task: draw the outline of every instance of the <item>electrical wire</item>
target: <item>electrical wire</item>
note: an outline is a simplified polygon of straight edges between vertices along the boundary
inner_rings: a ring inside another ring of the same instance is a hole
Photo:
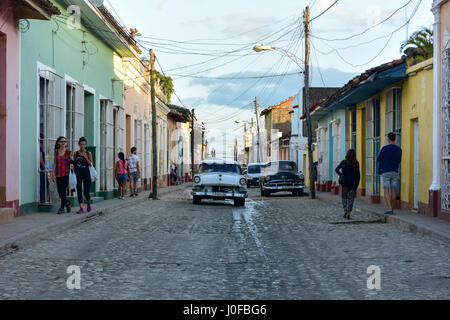
[[[336,41],[343,41],[351,39],[362,35],[374,28],[386,22],[390,19],[398,12],[403,9],[407,6],[412,2],[412,0],[408,0],[404,5],[397,9],[391,14],[389,16],[378,23],[367,28],[361,32],[352,35],[347,37],[341,38],[329,39],[316,36],[314,36],[315,38],[326,41],[331,41],[329,42]]]
[[[387,46],[395,33],[402,29],[405,26],[410,23],[410,22],[417,12],[422,0],[418,0],[418,2],[407,22],[389,34],[389,37],[387,41],[380,51],[372,58],[368,61],[364,63],[360,64],[355,64],[351,63],[344,58],[342,56],[340,52],[339,51],[328,44],[324,43],[333,50],[330,52],[335,52],[340,59],[345,63],[353,67],[359,67],[364,66],[372,62],[381,55],[381,54]],[[321,51],[317,49],[315,50],[321,54],[325,55],[329,54],[327,53],[321,52]]]
[[[333,3],[329,6],[329,7],[313,18],[308,21],[311,22],[318,18],[324,14],[334,6],[339,0],[337,0]]]

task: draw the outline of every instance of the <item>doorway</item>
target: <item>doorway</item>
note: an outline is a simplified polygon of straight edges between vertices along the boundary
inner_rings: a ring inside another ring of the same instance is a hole
[[[418,119],[413,120],[414,140],[414,158],[413,162],[414,178],[414,196],[413,207],[414,209],[418,209],[418,194],[419,172],[419,126]]]

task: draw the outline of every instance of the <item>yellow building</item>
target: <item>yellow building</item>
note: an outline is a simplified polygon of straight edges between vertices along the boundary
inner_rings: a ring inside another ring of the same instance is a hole
[[[396,206],[405,209],[417,209],[421,212],[426,212],[428,208],[428,189],[431,184],[433,175],[431,162],[432,146],[431,142],[433,118],[433,60],[429,59],[406,69],[405,77],[401,80],[383,88],[377,93],[351,107],[347,108],[347,115],[348,123],[346,135],[348,135],[352,147],[356,149],[358,161],[360,162],[361,180],[358,195],[369,202],[379,203],[383,192],[381,178],[378,173],[376,158],[382,147],[387,144],[387,135],[390,131],[397,135],[396,143],[402,148],[402,160],[400,170],[400,185],[397,191],[398,202]]]

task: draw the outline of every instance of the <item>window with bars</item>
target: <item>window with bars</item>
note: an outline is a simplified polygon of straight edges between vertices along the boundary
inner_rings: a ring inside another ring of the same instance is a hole
[[[372,99],[373,109],[373,156],[372,160],[373,160],[372,164],[373,172],[373,195],[380,195],[380,176],[378,172],[377,157],[379,153],[381,145],[380,134],[381,130],[380,121],[381,123],[380,112],[380,99]]]
[[[54,158],[54,149],[56,141],[59,136],[64,136],[64,106],[63,102],[64,92],[64,82],[62,77],[48,70],[39,70],[39,99],[39,134],[42,139],[42,149],[45,154],[45,168],[38,170],[37,189],[37,197],[39,202],[46,203],[53,203],[59,200],[56,190],[52,192],[48,185],[47,187],[45,180],[51,182],[51,173],[53,168]],[[40,182],[42,178],[44,182],[43,185],[44,191],[41,197],[40,190],[41,187]],[[39,162],[38,160],[38,168],[40,168]]]
[[[373,146],[372,148],[373,140],[373,126],[374,128],[373,121],[373,108],[372,104],[367,100],[365,104],[366,114],[366,135],[365,139],[366,147],[366,187],[365,185],[367,195],[373,195],[373,157],[374,159],[373,152]]]
[[[140,120],[135,120],[134,123],[134,145],[137,149],[137,154],[141,163],[139,164],[142,165],[142,121]],[[141,170],[143,169],[141,168],[140,168]]]
[[[69,150],[73,151],[77,150],[79,138],[84,136],[84,88],[78,84],[73,83],[66,85],[66,137],[68,142],[68,146]]]
[[[356,141],[357,137],[357,112],[356,108],[353,108],[351,111],[351,148],[355,150],[356,153],[357,143]]]
[[[115,154],[115,149],[114,116],[114,111],[111,100],[100,100],[100,174],[99,185],[100,191],[111,191],[114,186],[114,179],[113,175]]]
[[[149,179],[150,179],[151,165],[151,158],[150,131],[150,125],[145,123],[144,128],[144,150],[145,158],[143,163],[144,171],[143,169],[144,178]]]
[[[388,133],[392,132],[396,134],[396,144],[401,147],[401,124],[402,120],[401,115],[401,88],[393,88],[386,93],[386,99],[385,132],[386,142]]]

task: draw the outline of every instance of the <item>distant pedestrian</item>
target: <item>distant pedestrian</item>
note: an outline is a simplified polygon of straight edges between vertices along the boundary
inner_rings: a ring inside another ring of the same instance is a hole
[[[89,167],[93,164],[92,154],[86,150],[87,140],[83,137],[81,137],[78,142],[80,150],[74,153],[75,172],[77,179],[77,195],[80,209],[76,212],[79,214],[84,213],[83,204],[83,194],[87,201],[87,212],[91,212],[91,208],[90,189],[91,179]]]
[[[356,158],[356,153],[354,149],[349,149],[346,155],[345,160],[343,160],[335,170],[339,177],[339,181],[342,186],[342,200],[344,211],[344,218],[350,219],[353,207],[354,199],[356,195],[356,191],[360,182],[360,178],[359,163]]]
[[[130,188],[131,192],[130,197],[137,196],[138,196],[137,187],[137,183],[139,179],[140,171],[140,160],[136,153],[137,153],[137,149],[136,147],[132,147],[130,151],[131,151],[131,153],[128,157],[128,164],[130,176]]]
[[[119,152],[118,155],[119,159],[116,163],[115,170],[115,176],[117,181],[119,185],[119,199],[123,200],[126,192],[126,187],[128,179],[129,181],[130,175],[129,168],[127,159],[125,161],[125,156],[123,152]]]
[[[42,204],[47,202],[47,195],[49,186],[49,182],[47,176],[45,160],[46,155],[45,154],[44,145],[43,147],[44,140],[44,136],[41,132],[39,141],[40,149],[40,166],[39,170],[40,176],[40,203]]]
[[[177,168],[174,162],[171,166],[170,174],[171,184],[172,185],[176,185],[177,181]]]
[[[61,205],[59,211],[56,213],[60,214],[64,213],[64,207],[66,207],[68,214],[71,210],[71,206],[70,203],[67,199],[66,192],[69,182],[69,176],[70,170],[73,170],[72,154],[71,151],[67,150],[67,141],[65,137],[61,136],[56,140],[54,154],[53,173],[52,177],[53,181],[57,186],[57,190],[61,200]]]
[[[395,133],[392,132],[388,134],[388,145],[384,146],[381,150],[377,158],[377,162],[379,162],[379,173],[382,177],[382,184],[384,191],[384,196],[385,202],[389,210],[384,214],[394,214],[393,207],[394,201],[396,198],[396,189],[398,185],[399,181],[399,177],[398,173],[400,162],[401,164],[402,151],[400,147],[395,144],[396,137]]]

